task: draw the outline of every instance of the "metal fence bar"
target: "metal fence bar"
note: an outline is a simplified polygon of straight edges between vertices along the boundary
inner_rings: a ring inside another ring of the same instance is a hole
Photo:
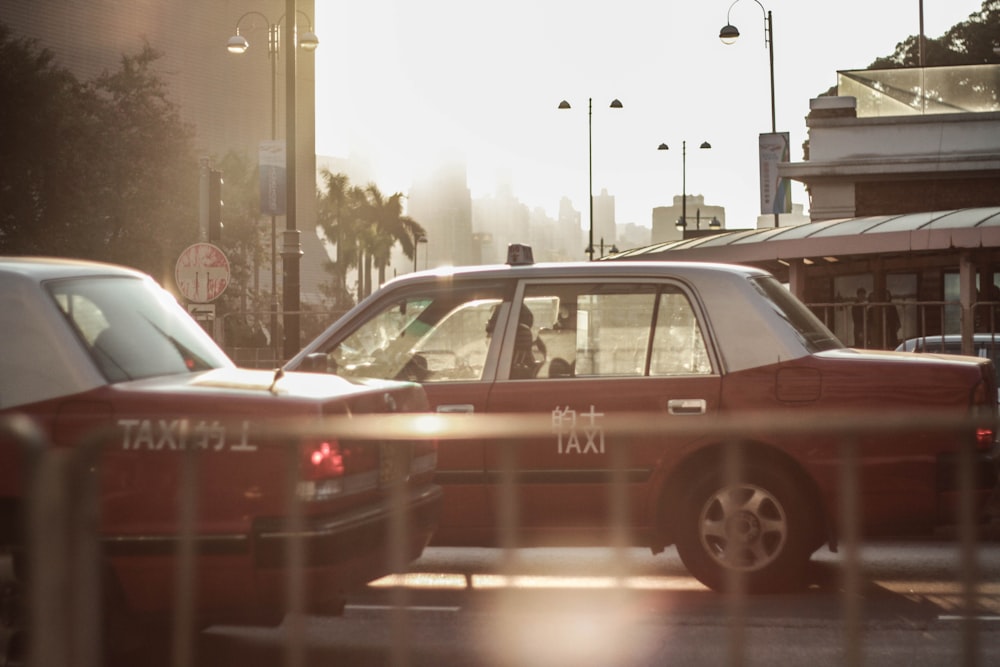
[[[959,449],[957,472],[959,536],[959,552],[961,595],[961,664],[965,667],[977,667],[979,657],[979,632],[977,615],[979,604],[978,595],[979,567],[977,553],[978,539],[973,500],[974,478],[974,457],[975,443],[971,435]]]
[[[740,569],[733,566],[727,573],[725,597],[725,606],[728,619],[729,634],[727,644],[727,667],[741,667],[745,663],[746,643],[747,583],[745,573]],[[746,464],[744,447],[738,442],[731,439],[726,442],[722,467],[722,476],[726,488],[734,488],[745,479]],[[727,545],[727,554],[729,554],[731,545]]]
[[[100,663],[102,618],[100,600],[101,573],[97,532],[98,524],[96,481],[91,473],[96,458],[98,442],[88,440],[75,450],[51,450],[44,434],[26,417],[0,418],[0,437],[17,444],[20,450],[25,492],[23,511],[26,569],[29,574],[26,593],[27,628],[45,628],[45,632],[28,632],[27,662],[34,667],[97,667]],[[16,580],[18,568],[15,562],[14,571]]]
[[[287,634],[284,655],[284,664],[288,667],[302,667],[305,663],[305,596],[304,583],[305,551],[303,542],[305,525],[304,512],[298,490],[301,479],[296,438],[288,437],[286,451],[286,514],[285,529],[289,537],[287,543],[285,556],[286,578],[286,606],[285,627]]]
[[[84,445],[76,450],[49,449],[40,434],[23,421],[0,419],[0,436],[20,442],[27,453],[27,513],[31,627],[45,627],[48,631],[30,636],[31,667],[98,667],[100,652],[100,559],[96,500],[100,449]],[[748,462],[745,449],[737,444],[743,433],[766,427],[773,432],[813,435],[820,430],[841,440],[838,480],[840,510],[839,541],[841,553],[843,663],[851,667],[864,664],[861,528],[859,433],[891,433],[924,428],[968,428],[972,419],[906,414],[832,416],[823,424],[804,418],[749,415],[668,426],[634,415],[607,418],[605,428],[627,438],[655,431],[664,437],[693,432],[727,443],[720,473],[728,486],[745,479]],[[547,418],[497,416],[473,420],[464,415],[460,421],[441,420],[441,429],[427,435],[439,439],[476,440],[501,438],[497,451],[500,458],[498,539],[502,550],[502,575],[517,574],[519,509],[517,450],[529,439],[552,429]],[[979,538],[973,496],[975,485],[974,440],[958,450],[957,483],[959,497],[958,574],[960,622],[955,637],[959,665],[974,667],[981,661]],[[183,456],[179,503],[182,537],[178,559],[173,664],[180,667],[195,665],[194,590],[196,577],[195,522],[198,512],[198,453]],[[306,655],[304,569],[306,565],[303,507],[297,491],[299,481],[298,448],[288,446],[286,534],[292,535],[285,557],[287,584],[284,665],[303,667]],[[619,593],[624,593],[630,568],[626,547],[629,541],[628,446],[619,442],[610,448],[612,487],[609,492],[609,532],[615,560],[612,566]],[[313,433],[335,431],[345,438],[380,438],[390,447],[414,436],[413,415],[355,416],[348,420],[331,420],[286,434],[290,445]],[[748,662],[747,623],[748,597],[744,575],[734,570],[728,582],[724,602],[728,622],[727,665],[738,667]],[[388,500],[389,522],[385,539],[385,557],[391,572],[401,574],[408,569],[409,520],[405,508],[405,486],[396,483]],[[390,665],[407,667],[412,663],[413,633],[407,608],[410,594],[402,585],[392,590]]]
[[[860,484],[858,470],[858,444],[853,436],[847,436],[842,446],[839,473],[840,490],[839,497],[842,521],[839,527],[838,548],[842,554],[842,600],[844,628],[844,664],[849,667],[858,667],[863,664],[862,637],[862,586],[860,548],[860,529],[861,507],[859,501]]]
[[[196,599],[195,595],[196,581],[195,576],[197,552],[194,538],[199,505],[199,477],[200,457],[195,448],[191,447],[182,452],[178,494],[179,535],[175,587],[175,605],[173,617],[172,655],[174,667],[184,667],[195,664],[196,657],[194,635]],[[188,424],[184,423],[182,436],[186,441]]]
[[[406,486],[399,480],[393,480],[390,487],[389,503],[389,521],[387,527],[386,556],[389,572],[394,575],[402,575],[408,570],[409,525],[406,509]],[[407,607],[409,602],[409,592],[405,586],[393,586],[390,597],[392,608],[390,615],[391,633],[394,639],[390,652],[390,664],[394,667],[409,667],[412,641],[412,631]],[[389,442],[381,444],[384,447],[408,447],[410,443]]]

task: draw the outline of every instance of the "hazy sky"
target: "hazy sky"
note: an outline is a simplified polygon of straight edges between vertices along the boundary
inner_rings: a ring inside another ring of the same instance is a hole
[[[519,200],[556,216],[560,197],[569,196],[587,226],[588,166],[587,98],[593,98],[593,193],[606,189],[616,197],[617,222],[650,225],[653,206],[669,205],[682,188],[682,142],[687,140],[686,193],[704,195],[707,204],[725,206],[728,229],[754,227],[759,207],[757,135],[770,130],[769,63],[764,38],[764,12],[755,0],[739,0],[731,9],[730,20],[742,33],[735,45],[723,45],[718,38],[732,0],[619,0],[606,4],[581,0],[419,0],[367,0],[358,3],[317,0],[315,28],[322,42],[317,52],[317,153],[324,156],[368,156],[383,192],[407,191],[417,171],[429,169],[441,153],[461,156],[467,163],[473,197],[494,193],[498,180],[509,179]],[[761,0],[773,16],[777,130],[791,133],[792,161],[801,161],[810,100],[835,85],[837,70],[860,69],[893,51],[898,42],[919,32],[919,0]],[[981,0],[924,0],[925,35],[934,39],[981,7]],[[792,201],[809,206],[802,188],[796,183]],[[574,107],[568,111],[556,109],[563,98]],[[625,105],[621,110],[608,108],[615,97]],[[697,149],[703,141],[711,142],[712,150]],[[671,150],[655,150],[664,141]]]

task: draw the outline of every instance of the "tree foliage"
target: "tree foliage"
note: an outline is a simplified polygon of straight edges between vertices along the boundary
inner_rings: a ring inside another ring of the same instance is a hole
[[[1000,63],[1000,56],[994,50],[1000,43],[1000,0],[984,0],[981,9],[971,14],[967,20],[952,27],[940,38],[930,39],[925,36],[924,49],[924,66],[970,65],[992,63]],[[919,36],[910,36],[898,44],[891,55],[876,59],[867,69],[884,69],[919,66]]]
[[[346,175],[323,170],[321,176],[323,183],[318,193],[318,223],[329,241],[337,247],[336,277],[343,286],[347,271],[355,268],[358,272],[357,296],[359,300],[372,292],[371,276],[373,269],[377,270],[379,283],[385,282],[385,270],[389,265],[393,249],[398,245],[404,256],[412,260],[415,256],[417,239],[426,236],[426,231],[418,222],[403,214],[403,194],[398,192],[386,197],[374,182],[363,187],[351,185]]]
[[[83,257],[133,266],[157,276],[168,275],[179,252],[198,236],[198,169],[194,157],[192,129],[181,121],[178,106],[168,98],[166,85],[153,67],[160,55],[147,44],[138,54],[122,56],[119,69],[83,83],[54,62],[52,53],[30,40],[12,38],[8,27],[0,26],[0,150],[0,253]]]

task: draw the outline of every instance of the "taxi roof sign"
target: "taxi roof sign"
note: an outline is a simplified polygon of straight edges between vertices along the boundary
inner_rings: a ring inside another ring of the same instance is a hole
[[[511,266],[528,265],[534,264],[532,247],[528,245],[514,243],[508,245],[507,256],[507,264]]]

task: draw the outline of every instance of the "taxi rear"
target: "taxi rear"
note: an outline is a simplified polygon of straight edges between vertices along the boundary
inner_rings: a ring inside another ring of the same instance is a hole
[[[121,268],[75,262],[0,260],[0,302],[19,311],[18,318],[0,312],[0,321],[17,335],[5,341],[0,382],[0,415],[26,415],[36,420],[56,448],[95,447],[99,474],[100,535],[110,585],[131,613],[161,614],[173,608],[178,553],[191,544],[195,553],[197,616],[200,623],[278,622],[285,611],[289,553],[301,548],[307,612],[339,613],[344,592],[420,555],[437,522],[441,492],[431,481],[436,463],[436,443],[421,438],[382,440],[378,434],[337,436],[357,416],[419,412],[429,408],[425,394],[418,385],[395,382],[353,382],[341,378],[237,369],[170,297],[145,276]],[[0,506],[9,517],[19,512],[24,486],[24,463],[11,443],[4,443],[0,480]],[[406,537],[395,556],[387,552],[394,512],[407,522]],[[2,536],[9,546],[21,539],[16,530]]]

